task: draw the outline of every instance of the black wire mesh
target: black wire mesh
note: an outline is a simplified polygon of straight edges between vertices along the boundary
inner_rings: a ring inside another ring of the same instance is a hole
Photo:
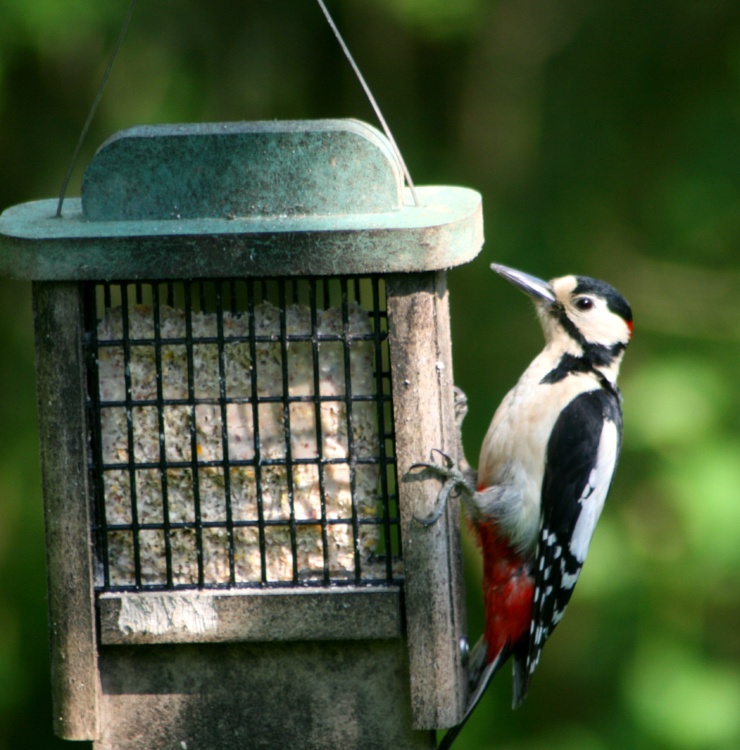
[[[92,454],[91,476],[95,494],[96,588],[106,591],[358,584],[383,585],[400,581],[401,571],[385,286],[381,276],[309,279],[227,280],[186,282],[85,284],[86,332]]]

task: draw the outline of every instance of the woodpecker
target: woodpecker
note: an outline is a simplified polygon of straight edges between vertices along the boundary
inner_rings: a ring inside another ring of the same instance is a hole
[[[571,274],[548,282],[518,270],[494,263],[492,269],[532,298],[544,332],[546,344],[499,406],[483,441],[477,474],[461,459],[459,467],[434,465],[434,473],[445,478],[445,499],[454,488],[461,491],[464,509],[479,541],[483,559],[483,588],[486,619],[484,633],[469,658],[470,695],[463,721],[448,731],[438,750],[449,748],[482,696],[493,675],[511,657],[513,664],[513,708],[522,705],[546,641],[562,617],[574,590],[615,471],[622,440],[621,396],[617,386],[618,371],[633,330],[631,307],[616,289],[601,280]],[[433,523],[443,511],[439,509],[422,523]]]

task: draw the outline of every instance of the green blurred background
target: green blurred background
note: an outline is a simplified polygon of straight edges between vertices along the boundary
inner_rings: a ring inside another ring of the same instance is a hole
[[[635,336],[623,369],[626,429],[622,465],[565,622],[551,638],[525,707],[512,714],[508,670],[497,679],[458,742],[460,750],[734,749],[740,747],[740,427],[737,379],[740,331],[740,2],[726,0],[334,0],[329,4],[383,109],[417,183],[472,185],[484,195],[486,245],[477,261],[450,274],[456,380],[472,404],[464,433],[468,452],[474,458],[496,404],[541,345],[541,333],[525,299],[486,269],[494,259],[546,277],[572,272],[604,277],[622,290],[635,312]],[[81,172],[97,146],[117,129],[141,123],[348,116],[376,121],[313,0],[177,0],[141,2],[68,193],[78,195]],[[52,738],[48,669],[44,545],[38,461],[29,284],[0,282],[0,749],[75,747]],[[0,207],[56,195],[127,6],[127,0],[1,0],[0,16]],[[470,637],[481,629],[478,553],[468,542]]]

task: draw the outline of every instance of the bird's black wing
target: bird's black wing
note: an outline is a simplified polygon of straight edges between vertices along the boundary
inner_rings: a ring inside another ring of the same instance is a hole
[[[538,664],[544,644],[563,615],[580,573],[593,532],[611,484],[621,444],[622,415],[618,398],[615,392],[599,389],[583,393],[573,399],[558,417],[547,445],[546,464],[542,487],[540,528],[534,569],[535,585],[532,616],[528,641],[519,645],[514,654],[514,707],[520,705],[526,695],[529,681]]]

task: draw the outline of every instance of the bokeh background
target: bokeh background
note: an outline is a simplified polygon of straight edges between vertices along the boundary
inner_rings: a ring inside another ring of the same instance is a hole
[[[417,183],[472,185],[484,196],[486,244],[477,261],[450,274],[456,380],[468,394],[472,410],[465,426],[467,452],[474,457],[496,404],[542,343],[537,324],[526,299],[487,270],[493,259],[547,277],[573,272],[605,278],[621,289],[635,310],[635,336],[623,368],[626,432],[619,473],[569,613],[550,641],[525,707],[511,713],[509,674],[500,674],[458,742],[460,750],[644,750],[730,750],[740,747],[740,131],[740,2],[725,0],[330,0],[330,6],[383,109]],[[78,195],[82,169],[98,145],[115,130],[141,123],[348,116],[376,121],[313,0],[150,0],[140,3],[68,193]],[[48,667],[44,543],[38,460],[29,284],[0,280],[0,749],[74,747],[52,738]],[[1,0],[0,19],[0,207],[57,194],[129,0]],[[474,547],[467,543],[471,637],[480,631],[479,567]]]

